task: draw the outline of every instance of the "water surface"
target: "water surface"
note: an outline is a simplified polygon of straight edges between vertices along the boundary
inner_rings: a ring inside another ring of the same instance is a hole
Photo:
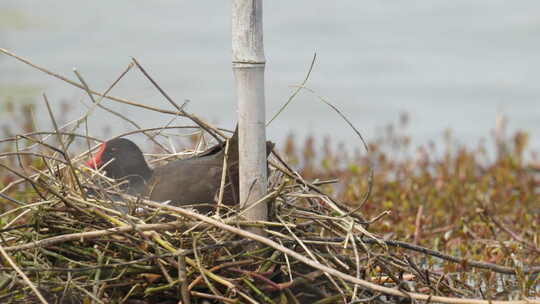
[[[268,63],[266,74],[267,116],[271,116],[285,102],[292,91],[291,86],[301,82],[315,51],[318,55],[318,61],[308,85],[339,107],[368,138],[375,135],[377,129],[398,119],[400,112],[407,111],[411,117],[409,132],[417,145],[441,136],[444,129],[451,128],[462,143],[471,144],[490,135],[498,112],[509,116],[511,130],[522,129],[530,132],[533,146],[540,149],[540,108],[538,104],[540,93],[540,2],[531,0],[515,1],[492,0],[368,1],[273,1],[264,2],[265,49]],[[189,110],[208,120],[232,128],[236,115],[230,45],[230,1],[163,1],[119,0],[74,1],[2,0],[0,10],[15,21],[0,22],[0,45],[43,66],[74,79],[72,68],[76,66],[94,89],[103,90],[114,80],[134,56],[144,65],[173,98],[179,102],[190,99]],[[288,110],[268,128],[268,136],[280,142],[291,129],[301,136],[309,133],[330,134],[337,140],[355,143],[354,134],[336,114],[311,94],[302,94]],[[25,85],[43,88],[60,112],[59,102],[68,101],[78,114],[85,110],[79,101],[86,98],[82,92],[5,56],[0,56],[0,87]],[[154,88],[137,72],[132,72],[111,94],[162,107],[170,107]],[[112,105],[146,127],[162,126],[167,120],[163,117],[133,108]],[[94,130],[99,136],[102,124],[110,124],[117,133],[131,127],[101,111],[90,119]],[[43,128],[51,126],[44,118]]]

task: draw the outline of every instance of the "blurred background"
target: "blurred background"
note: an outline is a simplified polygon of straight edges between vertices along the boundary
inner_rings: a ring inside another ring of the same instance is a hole
[[[385,126],[398,121],[402,113],[408,113],[407,131],[416,145],[439,140],[445,130],[450,129],[460,144],[473,145],[484,139],[490,139],[498,113],[508,117],[510,131],[523,130],[529,133],[532,149],[540,149],[540,56],[540,2],[535,0],[510,1],[496,0],[365,1],[351,0],[329,1],[274,1],[264,2],[265,49],[267,60],[266,78],[267,118],[271,118],[303,79],[315,52],[318,58],[307,86],[340,108],[368,139],[383,131]],[[131,56],[136,57],[165,90],[179,103],[190,99],[188,111],[224,127],[232,128],[237,120],[233,76],[231,70],[230,1],[166,1],[114,0],[76,1],[2,0],[0,4],[0,46],[72,79],[77,79],[71,70],[76,67],[93,89],[104,91],[129,63]],[[41,129],[53,129],[47,115],[40,115],[41,93],[46,92],[57,113],[67,111],[73,119],[85,112],[88,99],[82,91],[27,66],[9,57],[0,55],[0,96],[3,101],[38,103],[36,118]],[[313,94],[302,92],[282,115],[269,126],[267,136],[280,144],[292,130],[299,139],[311,134],[331,137],[333,141],[356,147],[360,143],[345,122]],[[173,109],[135,68],[110,94],[159,107]],[[119,133],[131,129],[126,123],[100,110],[99,115],[90,116],[91,133],[96,136]],[[169,119],[130,107],[108,102],[110,106],[124,113],[145,127],[158,127],[166,124]],[[4,104],[2,121],[10,121]]]

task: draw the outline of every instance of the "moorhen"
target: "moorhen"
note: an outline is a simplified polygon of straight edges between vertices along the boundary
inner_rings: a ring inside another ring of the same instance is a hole
[[[106,176],[125,183],[121,189],[126,193],[137,196],[141,195],[148,196],[151,200],[159,202],[169,201],[173,205],[178,206],[183,205],[215,203],[220,188],[225,150],[225,143],[216,145],[194,157],[172,161],[163,166],[151,169],[146,162],[141,151],[136,144],[126,138],[118,138],[106,142],[102,144],[94,158],[89,160],[86,165],[92,169],[103,168]],[[238,203],[239,184],[238,179],[238,130],[236,130],[229,143],[226,178],[223,199],[224,204],[233,205]],[[267,157],[273,148],[273,143],[267,141]]]

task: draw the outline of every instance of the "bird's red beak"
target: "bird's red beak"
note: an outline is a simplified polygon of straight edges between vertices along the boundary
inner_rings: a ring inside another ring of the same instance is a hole
[[[101,159],[103,153],[106,147],[106,143],[102,143],[98,151],[92,159],[88,160],[85,164],[86,166],[95,170],[100,167],[103,163]]]

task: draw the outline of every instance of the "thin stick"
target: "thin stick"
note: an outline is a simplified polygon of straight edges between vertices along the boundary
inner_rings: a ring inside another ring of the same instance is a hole
[[[21,270],[7,253],[3,246],[1,244],[0,247],[0,252],[5,259],[18,274],[20,275],[23,280],[37,296],[41,303],[48,304],[48,302],[29,279]]]
[[[96,91],[90,90],[90,93],[103,97],[116,102],[133,106],[138,107],[157,112],[165,114],[169,114],[183,116],[190,118],[190,119],[208,132],[215,137],[217,141],[222,142],[220,138],[214,135],[214,132],[220,135],[221,136],[225,136],[217,129],[212,127],[203,120],[196,116],[192,114],[188,113],[184,111],[178,112],[158,108],[125,99],[104,94]],[[61,75],[48,70],[44,68],[33,63],[29,60],[19,56],[4,49],[0,48],[0,53],[2,53],[18,60],[24,63],[49,75],[59,79],[67,83],[83,90],[85,90],[84,86]],[[211,129],[213,132],[209,132]]]
[[[518,235],[516,233],[505,226],[494,217],[486,210],[484,210],[484,213],[494,224],[507,233],[514,239],[530,248],[532,250],[538,252],[536,253],[540,253],[540,248],[538,247],[534,244],[524,239]]]
[[[419,242],[422,235],[422,223],[423,209],[423,205],[420,205],[417,212],[415,223],[415,227],[413,244],[417,245]]]
[[[174,230],[182,227],[186,224],[180,221],[176,221],[174,222],[159,224],[141,224],[117,227],[108,229],[87,232],[67,234],[57,236],[37,241],[32,242],[22,245],[8,247],[4,247],[7,252],[14,251],[26,250],[34,248],[39,248],[48,247],[55,244],[60,243],[78,240],[82,241],[86,239],[93,239],[109,235],[120,234],[131,231],[145,231]]]
[[[223,199],[225,184],[226,179],[228,170],[227,171],[228,161],[228,155],[230,140],[227,140],[225,146],[224,152],[223,163],[221,178],[220,186],[218,194],[218,197],[216,209],[216,214],[219,215],[220,213],[221,208],[223,204]],[[234,185],[231,186],[234,187]]]
[[[62,148],[63,152],[63,156],[66,160],[69,167],[72,173],[72,175],[77,184],[78,187],[83,198],[86,198],[86,194],[79,180],[72,162],[68,152],[67,149],[66,145],[64,143],[62,136],[58,133],[59,131],[57,123],[51,108],[48,100],[46,94],[42,94],[43,98],[47,107],[49,115],[53,124],[55,131],[58,135],[58,139]]]
[[[183,106],[181,107],[175,102],[170,97],[145,70],[133,56],[132,58],[133,61],[144,75],[172,105],[178,110],[179,115],[188,117],[190,119],[211,135],[213,137],[221,144],[223,142],[221,138],[214,133],[216,131],[220,136],[224,137],[224,135],[220,133],[217,129],[213,128],[206,123],[195,116],[184,111]]]
[[[172,100],[172,99],[157,83],[146,71],[139,63],[136,59],[137,58],[132,57],[132,61],[139,69],[145,76],[158,90],[166,99],[170,103],[180,112],[184,112],[183,107],[178,106],[178,104]]]
[[[322,271],[351,283],[360,285],[371,290],[380,292],[391,295],[418,300],[454,304],[531,304],[533,303],[540,304],[540,300],[530,299],[514,301],[493,301],[464,298],[455,298],[440,296],[435,296],[417,293],[410,293],[378,285],[355,277],[344,273],[338,270],[322,264],[304,256],[288,248],[284,247],[270,239],[220,222],[211,218],[186,209],[158,203],[146,200],[141,200],[141,203],[153,207],[167,209],[184,216],[196,219],[246,238],[251,239],[287,254],[301,262],[309,266]]]
[[[312,71],[316,61],[317,55],[318,54],[314,53],[312,60],[307,73],[303,81],[302,82],[291,95],[288,99],[286,103],[282,106],[274,116],[270,119],[266,125],[267,128],[272,122],[274,120],[281,114],[284,109],[288,106],[301,90],[303,86],[304,87],[308,80]]]
[[[86,82],[80,73],[74,68],[74,72],[80,81],[83,85],[89,97],[93,103],[94,107],[93,107],[86,113],[82,119],[86,120],[87,118],[96,106],[101,108],[133,125],[136,129],[142,129],[142,127],[135,122],[124,115],[106,107],[101,105],[101,101],[105,98],[101,97],[97,102],[92,94],[90,89]],[[109,91],[113,89],[114,87],[120,80],[131,68],[134,64],[130,64],[127,69],[123,72],[103,94],[103,95],[107,95]],[[153,138],[155,137],[143,131],[142,133],[144,134],[157,145],[169,154],[171,152]]]
[[[401,241],[391,240],[383,240],[385,245],[414,251],[439,258],[448,261],[460,264],[466,263],[470,267],[484,269],[503,274],[515,275],[516,271],[515,268],[502,266],[496,264],[474,261],[454,256],[448,255],[438,251]],[[318,242],[332,242],[341,243],[346,239],[338,236],[337,238],[309,238],[303,242],[310,243],[311,241]],[[525,274],[532,274],[540,272],[540,266],[536,266],[534,267],[525,267],[521,271]],[[369,243],[378,243],[377,241],[369,238],[362,238],[362,242]]]
[[[77,123],[73,130],[77,129],[80,122],[85,121],[90,114],[94,111],[96,107],[103,109],[108,112],[127,121],[140,129],[136,123],[123,115],[107,107],[102,105],[101,103],[104,99],[104,97],[100,95],[100,99],[96,101],[93,95],[90,91],[89,87],[84,79],[80,73],[74,68],[74,73],[80,81],[83,86],[85,91],[88,93],[89,97],[93,103],[92,107],[80,118],[77,121]],[[116,85],[129,71],[133,66],[131,62],[124,71],[120,75],[107,89],[102,95],[107,95]]]
[[[363,223],[361,224],[367,224],[367,222],[361,215],[354,212],[349,211],[345,206],[329,195],[325,193],[316,186],[302,178],[298,173],[291,168],[274,149],[271,154],[286,168],[286,170],[274,164],[274,167],[289,177],[293,179],[297,182],[305,186],[311,190],[317,193],[326,197],[330,200],[337,206],[341,209],[346,210],[344,211],[340,210],[339,212],[341,216],[349,215],[358,219]]]
[[[186,266],[186,259],[185,255],[179,255],[177,260],[178,266],[178,278],[180,282],[180,293],[182,297],[182,304],[190,304],[191,302],[190,293],[188,289],[187,275]]]
[[[0,192],[0,197],[1,197],[16,204],[20,206],[24,206],[25,204],[4,194]]]
[[[321,96],[316,94],[317,93],[313,90],[304,86],[300,87],[315,95],[321,101],[326,104],[334,110],[352,129],[357,135],[360,139],[367,154],[369,154],[369,148],[366,142],[361,134],[358,130],[346,116],[334,105]],[[369,161],[368,189],[363,199],[360,203],[358,207],[348,212],[349,215],[356,212],[362,208],[369,198],[371,194],[373,186],[374,171],[372,161],[368,159]]]

